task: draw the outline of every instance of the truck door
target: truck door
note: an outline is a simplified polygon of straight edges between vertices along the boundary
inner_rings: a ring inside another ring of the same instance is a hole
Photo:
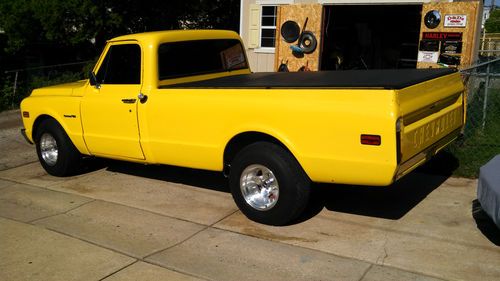
[[[140,46],[136,42],[128,41],[115,43],[109,44],[105,51],[105,56],[100,59],[99,68],[95,71],[96,85],[89,85],[86,89],[81,105],[83,131],[85,141],[89,151],[94,155],[124,158],[145,159],[140,143],[137,113],[137,97],[141,89],[141,69],[142,63]]]

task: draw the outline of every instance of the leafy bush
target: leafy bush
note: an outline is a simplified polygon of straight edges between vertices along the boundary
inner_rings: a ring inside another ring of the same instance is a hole
[[[11,108],[15,106],[14,95],[14,90],[13,85],[14,85],[12,77],[10,75],[6,75],[0,81],[0,112]]]
[[[486,21],[485,24],[485,28],[488,33],[500,33],[500,9],[494,9],[494,10],[490,12],[490,16],[489,17]]]
[[[62,70],[47,69],[43,70],[25,70],[18,72],[15,95],[14,90],[15,73],[9,73],[0,79],[0,111],[17,108],[23,98],[29,95],[33,89],[75,81],[83,79],[86,77],[86,73],[94,67],[94,62],[89,62],[82,66],[80,65],[66,67]]]

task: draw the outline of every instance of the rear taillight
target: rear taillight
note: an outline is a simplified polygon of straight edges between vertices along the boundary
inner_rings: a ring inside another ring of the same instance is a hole
[[[372,145],[377,146],[381,145],[381,136],[379,135],[372,135],[362,134],[361,137],[361,144],[366,145]]]

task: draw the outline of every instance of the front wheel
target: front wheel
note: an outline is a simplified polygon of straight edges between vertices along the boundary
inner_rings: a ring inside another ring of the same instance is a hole
[[[38,158],[43,168],[50,174],[56,176],[67,176],[75,174],[80,166],[81,155],[57,121],[53,119],[47,119],[42,121],[36,130],[35,141]]]
[[[229,181],[232,195],[240,210],[250,219],[260,223],[272,225],[287,225],[300,215],[307,205],[310,191],[310,180],[294,157],[286,150],[275,144],[264,142],[259,142],[248,146],[238,153],[232,162]]]

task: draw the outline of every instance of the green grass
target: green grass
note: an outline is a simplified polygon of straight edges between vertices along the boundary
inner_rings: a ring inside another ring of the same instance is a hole
[[[453,174],[457,176],[474,178],[478,176],[479,168],[500,152],[500,89],[489,89],[485,119],[483,115],[484,97],[484,89],[480,89],[468,103],[467,121],[464,133],[464,138],[451,145],[447,150],[450,154],[458,160],[458,167]]]

